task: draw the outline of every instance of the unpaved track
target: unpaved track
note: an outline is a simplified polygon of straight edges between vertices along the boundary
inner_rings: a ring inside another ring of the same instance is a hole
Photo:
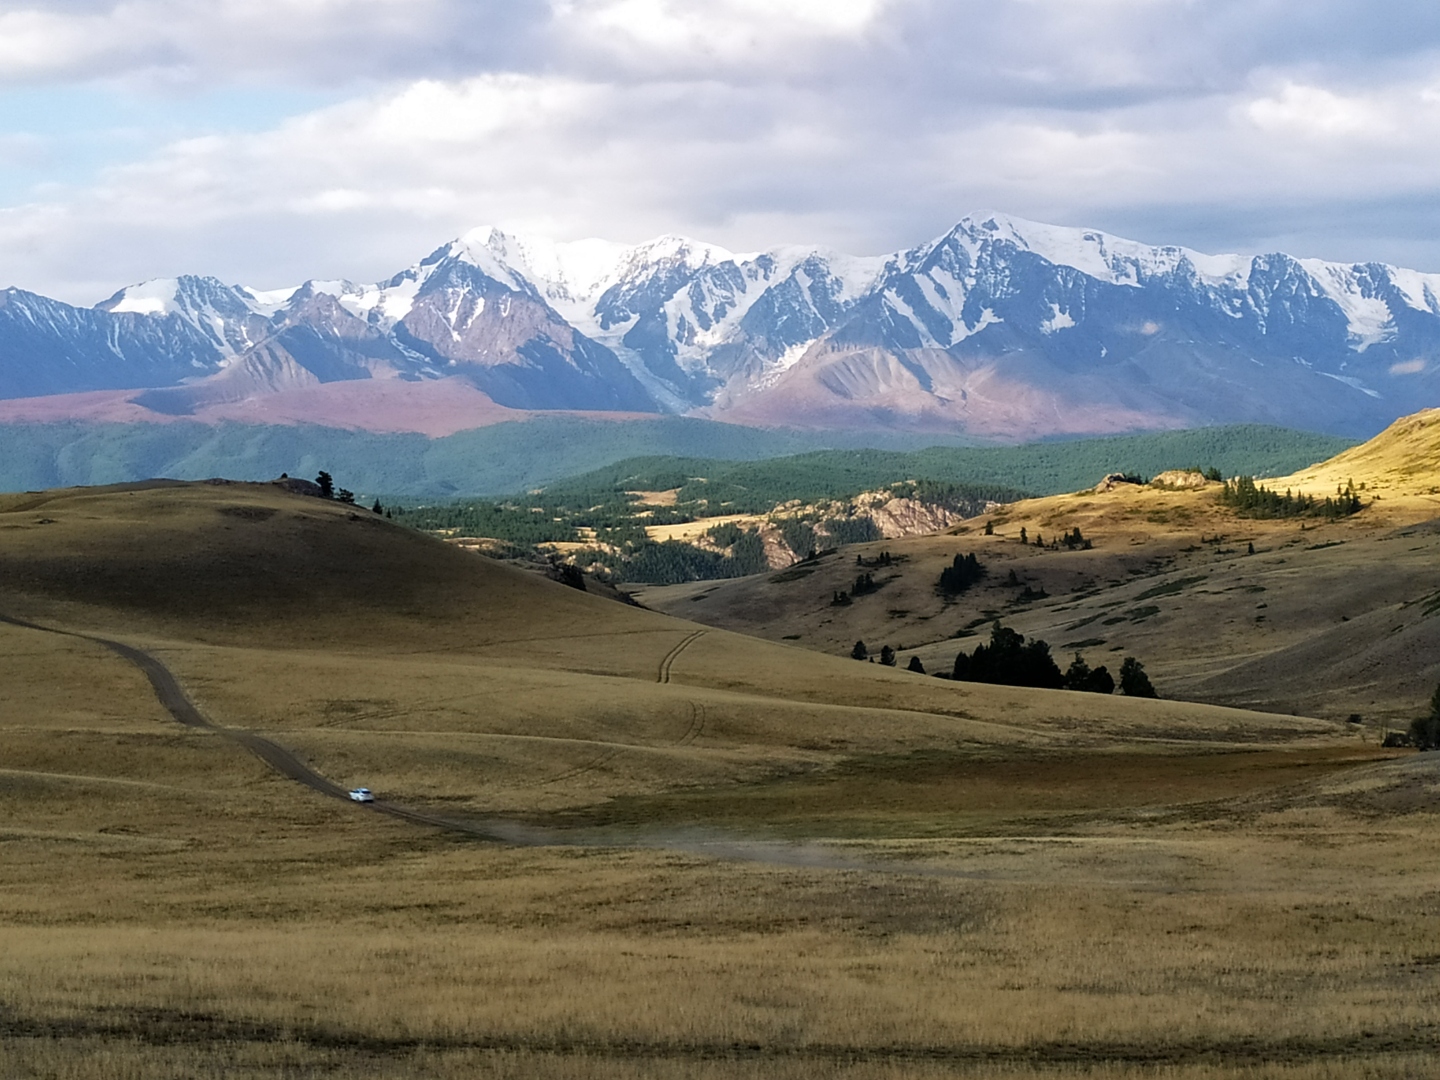
[[[220,726],[209,720],[186,694],[173,673],[155,656],[131,645],[98,636],[52,628],[0,614],[0,622],[30,630],[73,637],[98,644],[114,652],[134,665],[145,674],[163,707],[182,725],[214,733],[243,747],[277,772],[321,794],[351,803],[358,809],[366,809],[409,821],[461,832],[484,839],[515,844],[541,844],[550,842],[541,831],[511,828],[503,825],[490,827],[449,820],[379,800],[368,804],[352,803],[347,789],[312,769],[291,751],[269,739],[252,732]]]
[[[708,631],[702,629],[689,634],[667,653],[659,665],[657,682],[664,684],[670,682],[671,668],[676,658],[688,647]]]

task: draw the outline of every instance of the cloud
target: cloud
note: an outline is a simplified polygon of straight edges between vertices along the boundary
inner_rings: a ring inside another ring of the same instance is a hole
[[[200,84],[231,78],[280,78],[307,84],[465,73],[483,65],[527,61],[527,36],[549,20],[549,10],[537,0],[84,0],[8,3],[0,1],[0,81],[21,82],[117,78],[171,85]]]
[[[50,184],[0,212],[0,252],[16,283],[91,301],[138,277],[195,270],[269,287],[312,276],[386,277],[442,241],[482,221],[569,238],[596,235],[634,241],[662,232],[688,232],[747,250],[778,242],[818,242],[866,253],[917,244],[981,206],[1212,250],[1284,242],[1303,255],[1385,258],[1391,252],[1440,268],[1440,249],[1414,240],[1417,209],[1440,188],[1440,20],[1429,5],[1397,0],[1393,20],[1345,0],[831,0],[548,0],[145,0],[8,4],[0,0],[0,80],[98,87],[95,93],[185,93],[191,83],[336,87],[335,102],[247,132],[219,123],[65,188]],[[1366,220],[1369,237],[1343,231]]]
[[[1246,108],[1247,115],[1256,126],[1267,132],[1321,139],[1348,138],[1356,136],[1382,137],[1395,131],[1394,118],[1383,103],[1364,97],[1347,97],[1322,87],[1287,83],[1277,93],[1254,100]]]

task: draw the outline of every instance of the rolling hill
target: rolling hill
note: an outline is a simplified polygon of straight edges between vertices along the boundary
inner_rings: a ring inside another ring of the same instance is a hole
[[[0,770],[0,837],[7,867],[0,902],[0,1061],[10,1075],[140,1076],[637,1077],[680,1068],[722,1080],[760,1075],[927,1075],[1004,1068],[1017,1077],[1153,1074],[1155,1064],[1236,1079],[1274,1063],[1426,1070],[1436,1031],[1421,982],[1434,918],[1433,769],[1338,722],[1188,703],[950,683],[746,636],[596,598],[451,547],[371,514],[260,483],[144,483],[0,496]],[[271,765],[291,760],[333,785],[373,787],[386,814],[293,782]],[[162,670],[210,726],[181,724],[156,693]],[[1160,494],[1141,503],[1095,501],[1095,514],[1151,513]]]
[[[1267,482],[1273,487],[1333,496],[1353,478],[1366,509],[1350,518],[1249,519],[1221,502],[1218,482],[1180,490],[1127,484],[1016,503],[938,536],[874,542],[771,576],[638,590],[644,604],[717,625],[846,656],[856,640],[898,648],[902,666],[915,654],[930,671],[948,671],[959,649],[972,650],[995,620],[1047,641],[1064,662],[1081,650],[1092,664],[1132,654],[1143,659],[1162,695],[1343,719],[1355,713],[1375,724],[1404,726],[1426,703],[1440,676],[1436,519],[1440,511],[1440,455],[1434,413],[1401,420],[1378,437],[1319,465]],[[982,585],[956,598],[937,589],[941,570],[961,553],[975,553],[989,571]],[[836,592],[852,588],[859,558],[873,562],[884,550],[898,561],[877,576],[881,589],[845,607],[832,604]],[[1078,527],[1093,549],[1036,548]]]

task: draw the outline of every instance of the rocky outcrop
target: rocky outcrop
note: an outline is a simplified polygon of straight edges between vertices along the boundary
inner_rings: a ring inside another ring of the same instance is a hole
[[[1151,486],[1168,490],[1201,490],[1211,482],[1198,470],[1169,470],[1161,473],[1152,479]]]
[[[1142,482],[1139,477],[1120,473],[1112,473],[1106,475],[1092,490],[1098,494],[1111,492],[1121,488],[1139,486]]]
[[[970,516],[959,509],[944,505],[923,502],[914,498],[887,498],[882,502],[883,494],[868,506],[868,513],[886,540],[942,532]],[[988,508],[998,505],[991,503]]]

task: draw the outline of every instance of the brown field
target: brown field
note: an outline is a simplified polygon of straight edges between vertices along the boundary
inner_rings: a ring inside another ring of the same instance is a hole
[[[93,640],[0,624],[0,1075],[20,1077],[850,1077],[1322,1078],[1430,1076],[1439,1058],[1440,769],[1430,756],[1379,750],[1371,734],[1333,719],[943,682],[714,629],[596,599],[338,507],[249,485],[190,485],[0,497],[0,613],[59,629],[119,638],[160,658],[214,723],[266,734],[330,778],[461,825],[448,831],[386,817],[285,780],[221,734],[178,726],[137,668]],[[506,829],[513,843],[478,841],[468,827]]]

